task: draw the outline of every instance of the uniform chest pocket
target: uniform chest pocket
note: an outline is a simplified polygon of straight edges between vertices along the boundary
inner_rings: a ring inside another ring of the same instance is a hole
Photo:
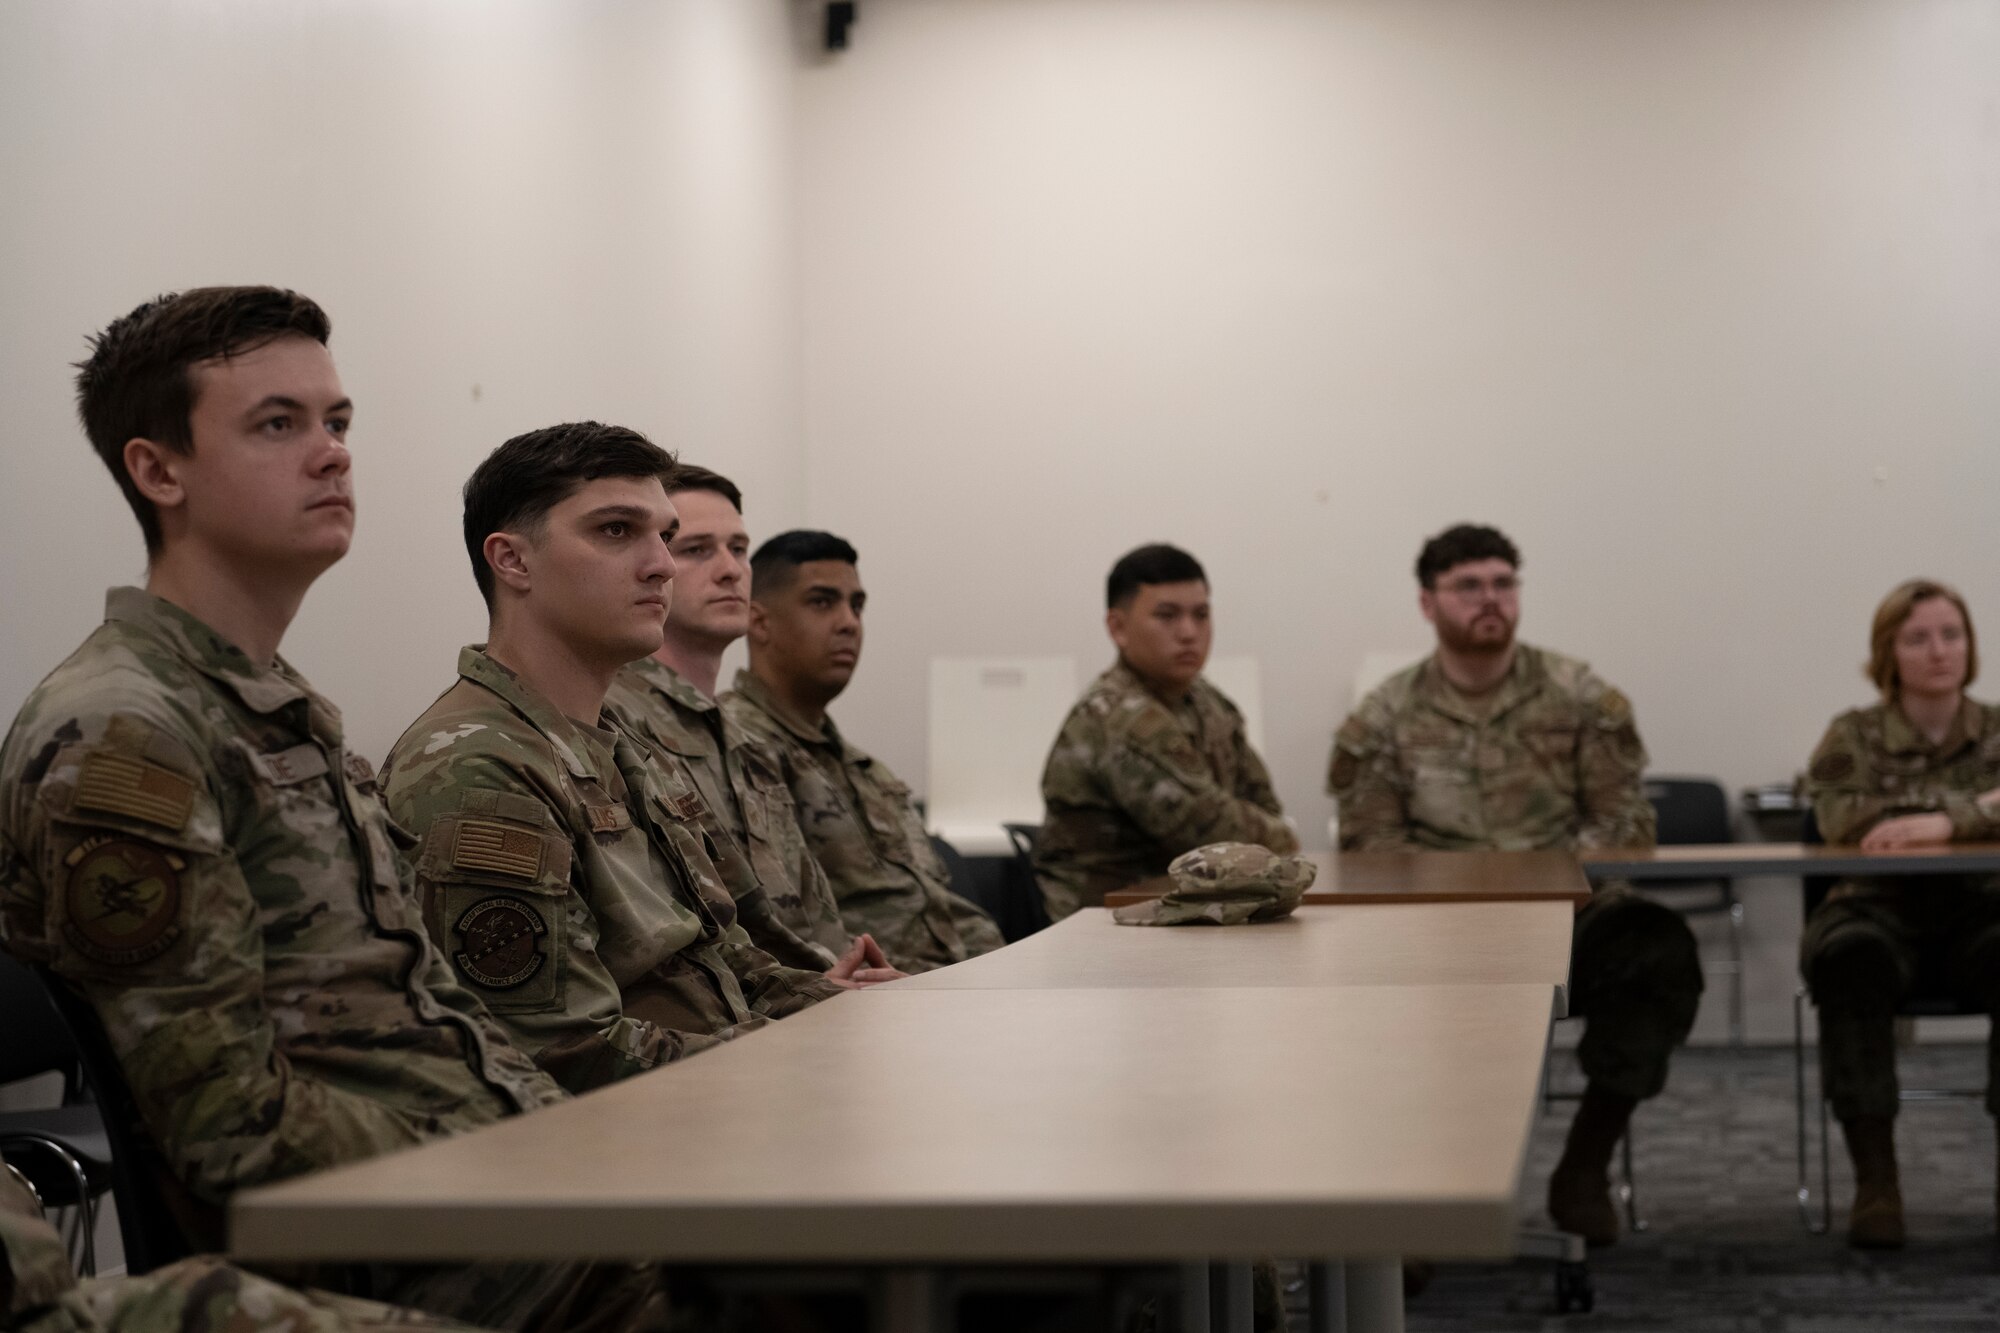
[[[426,891],[426,915],[433,934],[463,981],[496,1013],[541,1011],[559,1004],[571,850],[567,839],[555,830],[487,816],[456,814],[441,817],[431,828],[418,869]]]
[[[1523,745],[1544,766],[1560,771],[1574,768],[1579,746],[1579,729],[1575,724],[1559,723],[1540,726],[1523,732]]]

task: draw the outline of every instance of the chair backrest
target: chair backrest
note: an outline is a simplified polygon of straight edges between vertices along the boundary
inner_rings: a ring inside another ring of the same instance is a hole
[[[1212,657],[1205,665],[1203,674],[1210,683],[1234,703],[1243,717],[1245,735],[1253,749],[1263,754],[1264,738],[1260,663],[1254,656]]]
[[[222,1238],[220,1212],[197,1204],[176,1185],[180,1207],[168,1198],[169,1169],[142,1124],[112,1046],[93,1008],[59,979],[38,969],[33,978],[41,984],[45,1004],[52,1004],[73,1039],[85,1080],[97,1103],[112,1151],[113,1190],[128,1274],[142,1274],[202,1250],[220,1250]]]
[[[1730,809],[1725,789],[1719,782],[1708,778],[1670,777],[1647,777],[1643,783],[1644,794],[1657,815],[1657,842],[1663,845],[1724,843],[1734,840]]]
[[[1838,883],[1838,877],[1827,875],[1808,875],[1801,878],[1803,919],[1809,919],[1814,911]],[[1808,804],[1804,812],[1801,829],[1801,843],[1810,846],[1825,845],[1825,840],[1818,825],[1815,813]]]
[[[1075,659],[1066,657],[933,658],[930,667],[927,809],[930,829],[949,834],[965,827],[991,827],[996,835],[1003,822],[1036,822],[1042,817],[1041,776],[1049,749],[1078,693]]]
[[[0,951],[0,1014],[6,1014],[5,1036],[0,1036],[0,1085],[52,1073],[60,1074],[63,1086],[62,1099],[65,1106],[78,1100],[82,1091],[77,1045],[31,968],[10,955]]]

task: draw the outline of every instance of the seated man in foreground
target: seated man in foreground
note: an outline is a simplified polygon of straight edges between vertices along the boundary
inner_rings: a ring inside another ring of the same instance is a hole
[[[749,629],[749,546],[741,509],[741,492],[731,481],[710,470],[681,463],[667,485],[681,525],[670,549],[677,568],[661,649],[623,668],[606,699],[606,710],[624,730],[642,740],[685,775],[716,818],[732,852],[722,865],[744,929],[758,945],[788,965],[816,970],[832,965],[859,944],[866,964],[855,980],[871,983],[898,978],[871,936],[850,937],[826,876],[805,846],[779,759],[725,716],[715,699],[722,654]]]
[[[824,532],[791,531],[767,540],[753,555],[748,667],[722,702],[725,716],[780,758],[809,850],[828,876],[849,932],[873,935],[895,967],[911,972],[930,970],[1001,947],[1004,941],[991,917],[950,890],[948,871],[930,844],[908,788],[883,764],[848,743],[825,711],[851,680],[861,652],[864,593],[852,545]]]
[[[664,487],[673,458],[634,431],[585,421],[515,436],[488,456],[465,486],[464,538],[476,581],[490,611],[489,642],[461,650],[457,681],[402,735],[383,767],[391,814],[421,840],[416,872],[428,927],[467,985],[567,1089],[587,1090],[695,1052],[839,992],[840,987],[813,972],[787,968],[749,942],[706,847],[701,798],[603,715],[604,695],[621,667],[659,648],[674,568],[668,549],[677,521]]]
[[[1192,556],[1170,545],[1148,545],[1128,553],[1115,564],[1107,580],[1106,628],[1119,653],[1117,662],[1097,678],[1070,712],[1051,750],[1041,782],[1046,812],[1035,855],[1036,871],[1050,919],[1062,919],[1083,906],[1100,906],[1106,893],[1164,874],[1180,853],[1217,840],[1257,843],[1283,855],[1299,850],[1263,763],[1249,743],[1237,707],[1201,675],[1212,643],[1211,604],[1204,570]]]
[[[1628,700],[1579,661],[1516,642],[1520,558],[1512,542],[1494,528],[1459,524],[1427,542],[1417,561],[1421,611],[1436,631],[1437,651],[1372,691],[1337,732],[1327,786],[1339,803],[1341,850],[1521,850],[1651,846],[1656,818],[1640,787],[1646,758]],[[1678,914],[1620,884],[1604,884],[1578,912],[1574,932],[1569,1010],[1589,1020],[1577,1053],[1588,1084],[1548,1191],[1548,1209],[1557,1226],[1601,1245],[1615,1243],[1619,1226],[1609,1193],[1609,1160],[1638,1102],[1660,1093],[1672,1050],[1686,1039],[1704,985],[1692,934]]]
[[[197,289],[144,304],[103,331],[78,376],[80,410],[92,445],[123,491],[147,541],[147,587],[111,590],[104,623],[29,695],[0,753],[0,936],[12,954],[57,976],[96,1011],[156,1154],[143,1162],[196,1249],[220,1245],[222,1209],[236,1190],[355,1162],[555,1103],[563,1091],[514,1044],[432,949],[365,760],[345,749],[339,713],[278,655],[279,643],[312,583],[347,552],[355,519],[347,438],[352,409],[326,347],[330,324],[318,306],[293,292],[254,287]],[[371,1270],[368,1293],[495,1328],[564,1328],[587,1305],[598,1328],[658,1325],[657,1275],[645,1270],[489,1265]]]

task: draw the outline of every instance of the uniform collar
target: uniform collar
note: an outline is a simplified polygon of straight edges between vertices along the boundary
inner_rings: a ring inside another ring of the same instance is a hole
[[[1517,641],[1513,660],[1507,674],[1495,688],[1483,715],[1465,709],[1458,704],[1459,693],[1448,681],[1434,653],[1421,664],[1412,692],[1431,708],[1472,726],[1495,719],[1538,693],[1547,679],[1547,670],[1539,650]]]
[[[811,728],[790,714],[778,700],[768,685],[746,668],[738,670],[733,681],[733,690],[804,743],[815,745],[830,745],[839,750],[844,748],[840,735],[830,716],[823,718],[820,728]]]
[[[1942,742],[1935,744],[1911,723],[1898,704],[1891,704],[1884,710],[1883,743],[1887,753],[1934,755],[1942,758],[1952,756],[1965,747],[1981,740],[1986,730],[1986,710],[1967,695]]]
[[[341,730],[339,710],[309,688],[295,670],[279,656],[270,667],[260,667],[203,621],[177,606],[139,587],[115,587],[107,592],[105,619],[134,627],[165,644],[191,666],[224,686],[254,712],[269,715],[304,699],[322,724],[337,741]]]
[[[590,736],[527,682],[488,655],[483,644],[462,647],[457,667],[459,676],[498,696],[532,725],[545,738],[572,777],[598,779]],[[608,737],[597,737],[600,744],[609,751],[613,741]]]
[[[647,688],[665,697],[677,707],[686,711],[705,714],[717,711],[717,704],[671,667],[651,656],[630,664],[624,669]]]

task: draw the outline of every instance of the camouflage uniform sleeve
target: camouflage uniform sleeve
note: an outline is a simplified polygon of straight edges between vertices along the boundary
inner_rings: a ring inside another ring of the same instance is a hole
[[[40,902],[9,902],[8,911],[38,910],[43,920],[27,934],[46,945],[22,953],[66,980],[93,1008],[102,1022],[148,1132],[179,1179],[204,1200],[223,1202],[236,1188],[311,1172],[422,1141],[424,1128],[392,1107],[301,1072],[281,1053],[264,999],[264,952],[258,907],[225,840],[220,784],[183,742],[145,720],[116,714],[97,738],[57,749],[37,786],[21,785],[13,824],[18,840],[1,848],[0,884],[40,883]]]
[[[1895,815],[1918,812],[1924,805],[1907,799],[1901,801],[1879,795],[1872,748],[1866,741],[1854,714],[1845,714],[1832,722],[1813,754],[1808,769],[1808,792],[1821,836],[1830,844],[1856,844],[1876,824]]]
[[[1249,741],[1238,715],[1233,737],[1237,758],[1237,782],[1235,795],[1272,815],[1282,818],[1283,810],[1266,764]],[[1297,851],[1296,839],[1292,848],[1271,848],[1283,854]]]
[[[419,840],[415,870],[427,928],[468,989],[481,1000],[516,1040],[569,1091],[579,1093],[721,1044],[725,1037],[670,1029],[623,1013],[621,988],[598,952],[600,925],[577,884],[570,835],[532,776],[497,756],[450,746],[407,763],[392,762],[384,781],[391,814]]]
[[[1585,715],[1578,739],[1579,789],[1578,847],[1651,847],[1656,841],[1656,814],[1644,794],[1642,776],[1647,759],[1629,700],[1619,691],[1592,677],[1585,677]]]
[[[727,836],[714,829],[710,831],[719,853],[714,859],[737,910],[737,921],[752,943],[784,967],[819,973],[832,966],[838,958],[828,956],[828,951],[800,937],[776,909],[772,896],[760,881],[745,851]]]
[[[1416,845],[1407,835],[1408,814],[1402,777],[1389,727],[1373,716],[1366,702],[1347,718],[1337,733],[1329,762],[1327,792],[1337,800],[1339,820],[1339,842],[1341,851],[1411,850]]]
[[[0,1160],[0,1262],[0,1328],[28,1327],[24,1319],[18,1326],[16,1321],[36,1309],[53,1305],[78,1284],[59,1234],[43,1217],[37,1201],[24,1177]]]
[[[787,965],[757,945],[739,924],[731,927],[720,940],[719,950],[736,976],[753,1011],[768,1018],[781,1018],[843,993],[843,988],[826,979],[819,969],[806,970]]]
[[[1185,732],[1163,710],[1147,709],[1128,727],[1112,734],[1098,772],[1112,800],[1169,855],[1221,840],[1255,843],[1286,854],[1297,849],[1296,837],[1279,816],[1221,787]]]

